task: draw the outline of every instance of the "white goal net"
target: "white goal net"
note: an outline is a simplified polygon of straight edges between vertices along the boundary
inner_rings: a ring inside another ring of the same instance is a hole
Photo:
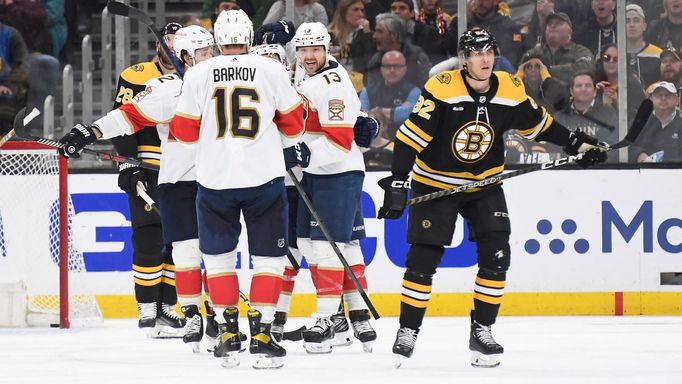
[[[0,303],[8,308],[0,308],[0,312],[19,312],[19,320],[16,313],[8,314],[5,325],[56,326],[69,327],[70,323],[85,324],[101,320],[101,314],[94,295],[88,293],[82,282],[86,270],[83,255],[73,245],[71,229],[74,212],[73,205],[67,191],[67,165],[65,160],[60,158],[55,149],[32,142],[7,142],[0,150],[0,297],[4,298]],[[62,254],[67,255],[68,263],[60,270],[60,258]],[[66,210],[60,210],[60,201],[66,202]],[[60,221],[60,215],[66,219]]]

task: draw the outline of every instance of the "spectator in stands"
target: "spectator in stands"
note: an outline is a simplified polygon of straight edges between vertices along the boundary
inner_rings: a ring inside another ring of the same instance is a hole
[[[679,98],[678,107],[682,106],[682,60],[678,51],[674,49],[664,49],[661,54],[660,79],[662,81],[666,81],[672,83],[678,90]]]
[[[29,110],[35,107],[42,111],[45,98],[49,95],[55,95],[60,75],[60,64],[57,58],[52,56],[52,39],[48,29],[48,17],[45,9],[39,0],[1,0],[5,2],[0,7],[0,20],[15,28],[20,32],[29,52],[28,61],[28,89],[26,105]],[[32,130],[42,130],[42,119],[35,119],[26,126]]]
[[[617,112],[613,107],[599,103],[596,97],[597,93],[595,81],[591,72],[581,72],[572,76],[569,85],[569,90],[572,101],[570,105],[553,115],[557,121],[572,130],[579,129],[601,141],[608,143],[614,143],[618,141],[617,117]],[[615,156],[610,160],[616,160]]]
[[[663,19],[655,20],[647,31],[646,36],[646,40],[662,48],[674,48],[679,49],[682,45],[682,0],[663,0],[663,4],[665,11]]]
[[[664,0],[628,0],[627,3],[632,4],[639,5],[644,11],[645,17],[649,22],[650,27],[651,23],[661,18],[665,11],[664,4]]]
[[[339,63],[343,65],[349,72],[352,68],[352,63],[353,57],[350,55],[355,48],[355,44],[372,47],[372,32],[370,29],[369,22],[364,15],[364,4],[362,0],[341,0],[338,5],[330,23],[327,28],[331,36],[331,40],[329,50]],[[370,52],[366,52],[364,56],[366,61],[371,56]]]
[[[653,103],[654,110],[652,115],[638,137],[636,142],[629,147],[630,161],[639,163],[650,162],[682,162],[682,118],[679,111],[676,107],[677,101],[677,89],[672,83],[663,81],[652,84],[649,89],[649,96]]]
[[[542,45],[544,37],[544,33],[546,26],[546,17],[552,13],[565,13],[572,20],[582,20],[589,11],[589,6],[590,0],[537,0],[531,19],[527,26],[528,30],[527,38],[532,45]]]
[[[500,8],[500,0],[474,0],[471,7],[471,15],[467,18],[468,29],[475,27],[489,30],[496,38],[501,55],[506,57],[515,69],[518,65],[523,53],[532,46],[526,38],[526,29],[513,21],[508,15],[509,9],[505,7]],[[456,53],[456,46],[458,37],[457,16],[452,21],[448,28],[448,33],[444,43],[446,51],[450,54]]]
[[[591,11],[586,21],[578,26],[574,34],[574,41],[578,44],[585,46],[594,54],[596,59],[598,54],[602,51],[604,46],[608,44],[615,44],[617,37],[615,10],[616,4],[616,0],[591,0]]]
[[[380,14],[389,12],[390,8],[391,0],[363,0],[365,7],[365,17],[369,20],[371,29],[374,30],[375,26],[376,17]]]
[[[430,25],[436,28],[441,38],[445,38],[449,25],[454,17],[444,11],[442,7],[442,0],[420,0],[421,5],[417,14],[416,20],[425,24]]]
[[[68,35],[67,24],[64,9],[64,0],[43,0],[44,5],[47,12],[48,20],[48,28],[52,38],[52,56],[59,59],[62,51],[66,44]]]
[[[591,51],[583,46],[575,43],[570,39],[573,31],[571,20],[565,13],[552,13],[546,18],[545,42],[542,46],[536,47],[530,51],[530,55],[538,55],[548,68],[551,75],[564,83],[568,83],[572,75],[575,73],[587,71],[594,71],[594,63]]]
[[[405,25],[403,19],[395,15],[387,14],[382,14],[377,16],[376,21],[376,27],[373,36],[377,51],[370,59],[365,70],[364,82],[366,86],[371,81],[376,83],[381,81],[380,67],[382,58],[384,53],[393,50],[397,50],[403,53],[406,59],[407,69],[406,80],[419,87],[423,86],[428,78],[428,73],[431,63],[426,53],[420,48],[410,43],[406,39],[406,34]],[[359,63],[356,62],[356,71]]]
[[[0,22],[0,131],[3,135],[12,128],[13,123],[13,119],[18,110],[25,105],[28,83],[28,53],[26,45],[19,32],[15,29]]]
[[[296,28],[302,23],[307,22],[320,22],[326,26],[329,22],[326,10],[322,5],[317,3],[316,0],[294,0],[294,18],[293,22]],[[263,24],[280,21],[285,18],[285,0],[278,0],[273,3],[264,20],[263,19]]]
[[[445,59],[441,37],[435,27],[415,20],[414,3],[410,0],[393,0],[391,4],[391,13],[400,17],[404,20],[408,39],[413,45],[420,47],[426,52],[431,62],[436,63]]]
[[[598,102],[612,107],[617,111],[619,106],[618,95],[618,80],[619,76],[618,69],[618,52],[616,44],[611,43],[605,46],[600,54],[596,64],[596,74],[595,78]],[[637,109],[644,97],[644,88],[638,77],[632,71],[627,70],[627,105],[628,117],[634,118]]]
[[[640,5],[630,4],[626,8],[626,28],[628,67],[629,71],[635,74],[645,88],[659,79],[660,55],[662,49],[652,44],[648,43],[644,40],[644,33],[647,28],[645,13]]]
[[[533,98],[537,104],[544,107],[552,114],[568,105],[569,99],[569,95],[568,88],[558,80],[551,76],[548,69],[541,59],[541,55],[528,53],[524,56],[517,72],[517,76],[523,80],[527,94]]]

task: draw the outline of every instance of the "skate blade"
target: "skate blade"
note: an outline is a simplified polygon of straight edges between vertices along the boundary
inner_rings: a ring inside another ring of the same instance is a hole
[[[306,341],[302,342],[307,353],[312,354],[327,354],[332,352],[332,347],[333,339],[329,339],[331,340],[326,340],[321,343],[306,342]]]
[[[367,353],[372,353],[373,351],[373,345],[374,341],[373,340],[371,341],[363,342],[362,345],[363,351]]]
[[[283,367],[284,361],[283,357],[279,357],[269,356],[265,354],[255,354],[251,356],[255,357],[254,358],[252,365],[253,368],[258,370],[267,369],[278,369]]]
[[[192,341],[194,342],[186,342],[187,345],[191,347],[193,353],[195,354],[199,354],[200,352],[200,342],[196,341]]]
[[[177,338],[182,338],[184,335],[184,328],[174,328],[169,326],[163,325],[156,325],[154,328],[154,335],[152,338],[164,339]]]
[[[472,366],[482,368],[492,368],[496,367],[500,365],[500,358],[501,354],[496,354],[486,355],[481,353],[477,351],[472,351],[471,364]]]
[[[333,347],[341,347],[348,346],[352,345],[353,341],[350,331],[344,331],[346,332],[336,333],[333,342]]]
[[[222,357],[221,358],[221,366],[225,368],[232,368],[236,367],[240,365],[240,361],[238,352],[230,352],[226,355]]]
[[[219,340],[216,336],[216,338],[208,337],[207,335],[206,340],[206,348],[207,352],[212,353],[213,353],[219,342]]]
[[[396,359],[394,365],[396,369],[400,368],[403,364],[408,358],[404,356],[400,355],[396,355]]]

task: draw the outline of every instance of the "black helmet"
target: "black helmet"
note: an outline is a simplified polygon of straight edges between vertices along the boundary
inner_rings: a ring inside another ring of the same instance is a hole
[[[161,36],[165,36],[169,34],[175,34],[178,30],[182,28],[182,25],[176,22],[170,22],[166,24],[159,30],[159,32]]]
[[[496,55],[498,48],[497,43],[493,35],[487,30],[479,28],[473,28],[463,33],[459,39],[458,46],[458,55],[464,58],[468,57],[471,51],[478,51],[485,50],[492,48]]]

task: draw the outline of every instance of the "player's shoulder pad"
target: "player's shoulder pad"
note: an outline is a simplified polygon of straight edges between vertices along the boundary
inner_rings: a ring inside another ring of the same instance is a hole
[[[424,88],[427,91],[436,98],[440,100],[445,100],[455,98],[462,96],[467,96],[468,94],[464,81],[459,70],[453,70],[441,72],[433,76],[425,83]]]
[[[131,66],[127,68],[121,73],[120,77],[127,82],[131,84],[135,84],[142,85],[146,83],[150,80],[162,75],[158,68],[154,63],[150,62],[143,62]]]
[[[494,74],[498,80],[498,89],[494,98],[507,100],[518,104],[524,102],[528,97],[525,90],[525,87],[522,80],[515,75],[502,71],[495,71]]]

